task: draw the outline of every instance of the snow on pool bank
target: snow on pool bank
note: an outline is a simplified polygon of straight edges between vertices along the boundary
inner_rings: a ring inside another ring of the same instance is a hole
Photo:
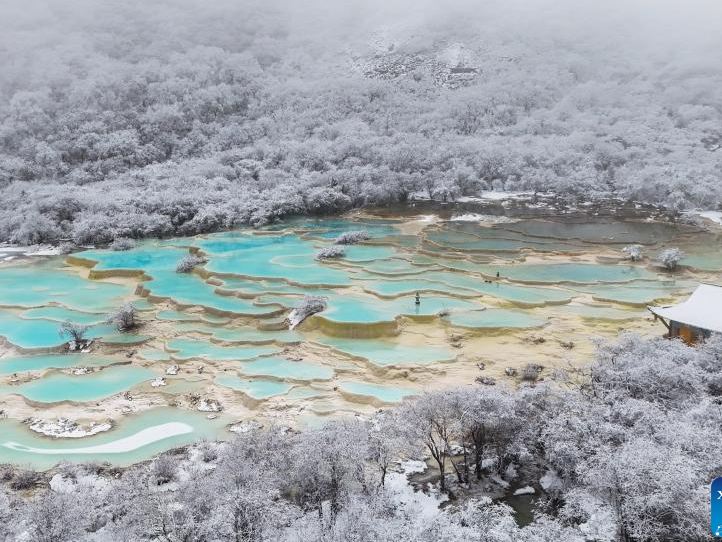
[[[501,223],[512,223],[517,221],[517,220],[504,216],[489,215],[474,213],[465,213],[467,214],[456,215],[452,216],[448,221],[457,222],[480,222],[492,224]]]
[[[7,257],[24,256],[54,256],[59,255],[63,252],[59,247],[51,245],[40,245],[20,246],[2,245],[0,248],[0,257],[7,256]]]
[[[512,200],[530,198],[535,196],[540,197],[553,197],[554,193],[546,192],[520,191],[504,191],[491,190],[487,191],[483,191],[479,196],[463,196],[458,198],[454,201],[463,203],[468,202],[475,202],[487,200],[496,201]]]
[[[440,513],[439,505],[448,500],[448,495],[441,493],[429,483],[428,492],[417,491],[408,480],[408,474],[425,472],[427,465],[422,461],[408,461],[401,464],[402,472],[391,472],[387,474],[385,486],[389,492],[392,500],[397,506],[408,514],[428,519],[434,517]]]
[[[93,446],[74,448],[39,448],[26,446],[15,442],[4,442],[1,446],[17,451],[37,454],[50,455],[77,454],[117,454],[131,452],[164,439],[186,434],[193,432],[193,426],[180,422],[172,422],[144,429],[130,436],[109,443]]]
[[[718,225],[722,225],[722,211],[718,211],[708,210],[704,211],[699,209],[689,210],[682,213],[684,216],[691,217],[697,217],[708,220]]]
[[[701,217],[710,220],[718,224],[722,225],[722,211],[704,211],[697,214]]]

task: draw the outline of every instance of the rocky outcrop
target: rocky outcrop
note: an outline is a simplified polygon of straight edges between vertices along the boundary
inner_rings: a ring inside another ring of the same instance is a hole
[[[31,430],[46,436],[58,438],[79,438],[89,436],[112,429],[112,422],[109,421],[100,423],[92,422],[86,426],[84,426],[75,421],[62,417],[55,420],[46,420],[34,418],[27,420],[28,426]]]

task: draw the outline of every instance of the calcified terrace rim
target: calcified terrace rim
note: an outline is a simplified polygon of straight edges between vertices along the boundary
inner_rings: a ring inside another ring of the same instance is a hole
[[[689,290],[694,281],[710,277],[689,267],[681,270],[682,281],[659,273],[648,261],[632,265],[629,277],[619,276],[621,243],[529,235],[508,223],[490,225],[408,219],[383,223],[384,234],[361,245],[356,258],[320,263],[312,260],[313,251],[333,241],[322,220],[305,229],[302,221],[271,231],[243,231],[142,243],[141,252],[150,257],[148,268],[110,268],[99,264],[108,251],[83,252],[66,257],[73,285],[121,283],[105,291],[133,291],[148,302],[137,342],[122,335],[118,343],[95,342],[95,351],[110,362],[95,365],[95,372],[119,365],[149,369],[149,378],[129,389],[133,400],[125,399],[125,392],[93,401],[92,411],[76,400],[44,404],[11,393],[0,397],[11,418],[73,416],[87,421],[118,420],[123,408],[143,414],[165,404],[203,424],[207,414],[197,412],[191,394],[220,401],[228,421],[261,418],[293,424],[302,411],[324,416],[355,412],[362,415],[423,390],[474,382],[478,375],[505,379],[504,366],[527,363],[532,347],[535,359],[549,368],[570,352],[560,350],[559,343],[575,341],[574,363],[581,364],[592,354],[588,336],[616,332],[621,318],[627,328],[650,334],[660,332],[624,299],[612,299],[593,311],[606,292],[625,287],[647,302],[646,296],[674,298]],[[198,253],[212,261],[220,255],[200,247],[206,242],[223,248],[223,258],[241,257],[233,242],[273,243],[282,235],[298,253],[273,250],[267,265],[280,265],[276,277],[210,271],[202,267],[180,278],[170,268],[173,254]],[[310,317],[292,334],[283,330],[285,316],[305,292],[328,296],[331,309],[340,301],[348,303],[352,321],[334,320],[334,309]],[[54,320],[83,308],[36,292],[32,310],[26,304],[10,309],[22,317],[22,311],[35,311],[27,321]],[[75,380],[68,365],[54,370],[51,363],[18,373],[18,382],[33,382],[54,374]],[[456,300],[461,306],[415,314],[412,295],[419,290],[422,304],[433,298]],[[519,245],[514,250],[468,249],[453,240],[481,242],[493,228],[492,241],[509,241]],[[182,285],[188,296],[156,295],[160,277],[168,277]],[[337,284],[309,281],[314,268],[333,271]],[[369,224],[349,218],[336,218],[333,230],[361,228]],[[52,449],[52,441],[31,444],[20,436],[13,441],[29,450]],[[160,443],[150,443],[132,451],[133,461],[159,449]],[[353,316],[354,298],[363,300],[371,311],[359,318]],[[190,340],[194,348],[186,355],[173,346],[179,339]],[[541,281],[524,275],[523,270],[552,272]],[[585,307],[582,315],[561,309],[572,301]],[[7,342],[1,360],[23,352]],[[679,244],[692,243],[689,229],[680,228]],[[165,377],[165,368],[177,363],[180,375]],[[574,265],[593,279],[574,280]],[[152,388],[149,381],[164,376],[166,385]],[[504,326],[494,321],[494,315],[507,315]],[[113,438],[122,424],[116,422],[108,434]],[[63,451],[37,456],[63,458]],[[546,250],[556,244],[576,250]],[[116,253],[111,257],[121,264],[126,256]],[[8,375],[0,375],[0,381],[13,385]],[[365,250],[365,246],[384,246],[384,250]],[[371,317],[377,309],[386,314],[381,318]],[[168,251],[155,260],[154,251]],[[505,275],[505,268],[523,273]],[[220,301],[205,306],[200,300]],[[167,438],[169,447],[179,439]],[[238,357],[236,350],[250,353]]]

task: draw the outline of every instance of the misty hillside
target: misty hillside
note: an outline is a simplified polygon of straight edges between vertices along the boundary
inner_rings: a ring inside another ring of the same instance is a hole
[[[611,3],[604,7],[559,1],[452,4],[443,8],[427,3],[315,3],[289,8],[279,2],[203,3],[190,0],[147,3],[129,0],[105,8],[89,1],[75,2],[72,8],[49,2],[22,2],[8,1],[0,32],[0,239],[21,243],[54,242],[69,238],[79,243],[104,242],[118,236],[143,237],[211,231],[245,223],[261,224],[287,214],[332,212],[366,204],[385,204],[422,196],[447,201],[491,189],[553,191],[571,199],[616,196],[681,208],[717,208],[722,200],[722,78],[721,17],[710,17],[718,8],[700,0],[698,8],[676,12],[667,4]]]

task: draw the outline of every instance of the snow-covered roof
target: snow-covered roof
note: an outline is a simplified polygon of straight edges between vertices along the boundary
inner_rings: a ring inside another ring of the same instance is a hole
[[[707,284],[701,284],[686,301],[680,304],[660,307],[648,307],[650,311],[659,316],[677,322],[703,329],[722,333],[722,286]]]

